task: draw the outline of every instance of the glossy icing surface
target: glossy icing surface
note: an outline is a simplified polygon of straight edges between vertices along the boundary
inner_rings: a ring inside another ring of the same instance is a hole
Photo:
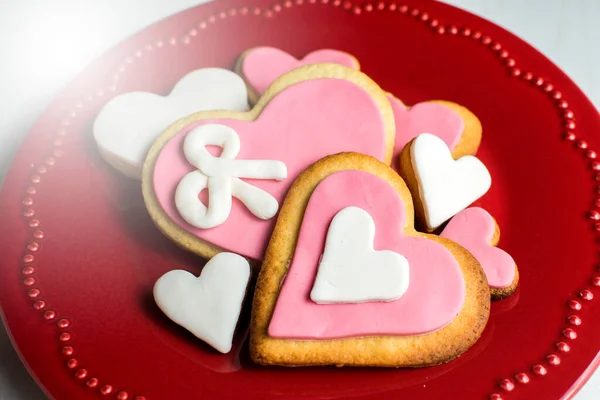
[[[412,166],[418,185],[418,196],[423,206],[425,222],[428,228],[433,230],[467,207],[482,196],[490,189],[492,182],[491,176],[485,165],[477,158],[473,156],[463,156],[455,161],[448,147],[440,138],[433,134],[422,133],[411,143],[410,152]]]
[[[351,337],[387,335],[416,335],[434,331],[446,325],[460,313],[465,297],[465,284],[459,264],[445,247],[428,239],[406,236],[402,232],[405,220],[405,205],[399,195],[387,182],[376,176],[362,171],[341,171],[333,174],[324,179],[313,192],[305,212],[294,256],[281,289],[269,328],[269,335],[274,337],[304,339],[327,339]],[[387,303],[337,304],[315,304],[309,297],[323,249],[328,228],[334,216],[345,207],[360,207],[372,216],[376,226],[374,246],[375,250],[390,250],[405,256],[410,266],[410,284],[407,291],[398,300]],[[359,195],[355,188],[361,188]]]

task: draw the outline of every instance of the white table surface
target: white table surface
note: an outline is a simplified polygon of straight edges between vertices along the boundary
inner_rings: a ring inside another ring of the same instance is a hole
[[[90,62],[119,41],[146,26],[164,17],[202,2],[198,0],[106,0],[100,1],[74,0],[0,0],[0,183],[15,150],[28,129],[59,90]],[[482,16],[510,30],[536,47],[556,63],[576,82],[600,110],[600,39],[600,0],[443,0]],[[0,322],[0,400],[40,400],[45,398],[19,361]],[[576,397],[577,400],[592,400],[600,398],[600,372],[597,372]]]

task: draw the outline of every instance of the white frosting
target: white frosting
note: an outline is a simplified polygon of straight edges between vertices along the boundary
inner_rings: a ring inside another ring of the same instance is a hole
[[[414,141],[410,149],[413,169],[419,186],[419,196],[424,208],[426,224],[429,229],[435,229],[485,194],[491,186],[491,175],[483,163],[474,156],[465,156],[455,161],[452,157],[451,152],[443,140],[432,134],[425,133],[418,136]]]
[[[256,216],[261,219],[270,219],[277,213],[279,205],[277,200],[267,192],[239,179],[239,178],[280,180],[287,178],[287,168],[283,162],[274,160],[234,160],[240,150],[240,140],[236,131],[226,125],[214,124],[206,124],[193,129],[184,140],[183,151],[188,162],[198,169],[185,175],[178,184],[175,194],[175,205],[183,219],[191,225],[203,229],[213,228],[225,222],[231,212],[232,196],[237,198]],[[209,145],[220,146],[223,150],[219,157],[212,156],[205,147]],[[198,196],[203,189],[208,189],[208,208],[201,202]]]
[[[374,250],[373,246],[375,235],[375,222],[369,213],[359,207],[347,207],[337,213],[330,225],[327,235],[325,249],[320,262],[316,278],[310,296],[313,301],[320,304],[343,303],[360,303],[378,301],[390,302],[398,299],[408,290],[409,280],[409,262],[404,256],[389,250]]]
[[[245,296],[250,276],[250,266],[246,259],[234,253],[220,253],[209,260],[198,277],[184,270],[174,270],[167,273],[157,280],[154,286],[153,293],[156,304],[170,319],[184,328],[222,353],[227,353],[231,350],[234,333]]]
[[[170,125],[179,119],[199,111],[218,110],[244,111],[248,109],[246,84],[238,75],[228,70],[216,68],[204,68],[189,73],[178,82],[169,95],[165,97],[150,93],[142,92],[125,93],[114,98],[105,105],[96,118],[93,128],[95,140],[103,158],[122,173],[133,178],[140,179],[142,168],[147,152],[157,137]]]

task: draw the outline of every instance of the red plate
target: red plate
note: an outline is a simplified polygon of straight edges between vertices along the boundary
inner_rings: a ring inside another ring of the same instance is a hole
[[[89,68],[59,96],[33,128],[17,156],[5,182],[0,205],[1,302],[6,323],[23,360],[49,395],[59,399],[96,399],[101,393],[117,399],[242,398],[246,399],[363,398],[492,398],[521,399],[569,397],[582,385],[598,363],[600,316],[597,262],[600,225],[598,185],[600,166],[595,149],[600,149],[600,118],[594,107],[560,70],[517,37],[475,16],[437,2],[410,0],[408,6],[385,2],[361,4],[338,0],[285,0],[272,6],[271,0],[224,0],[189,10],[161,22],[123,43]],[[314,49],[327,47],[345,50],[358,57],[365,72],[408,104],[430,99],[447,99],[466,105],[480,117],[485,131],[480,156],[490,169],[495,183],[480,204],[496,216],[503,231],[502,246],[516,258],[522,276],[519,290],[510,299],[494,304],[489,324],[480,341],[462,357],[446,365],[419,370],[307,368],[288,369],[255,367],[249,360],[243,332],[237,335],[234,353],[222,356],[166,319],[152,302],[151,287],[164,272],[180,267],[198,273],[204,261],[178,248],[156,230],[144,208],[138,183],[118,176],[97,156],[90,125],[99,108],[115,94],[138,89],[166,93],[183,74],[203,66],[231,67],[240,52],[255,45],[276,45],[299,57]]]

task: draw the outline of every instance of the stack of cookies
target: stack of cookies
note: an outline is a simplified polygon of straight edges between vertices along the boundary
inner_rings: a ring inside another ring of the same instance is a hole
[[[480,337],[488,321],[491,301],[510,296],[518,285],[518,271],[512,256],[497,247],[500,230],[494,218],[485,209],[470,206],[489,191],[493,178],[484,164],[475,157],[483,135],[479,119],[465,107],[449,101],[433,100],[408,106],[360,71],[358,60],[345,52],[327,49],[314,51],[300,60],[279,49],[261,46],[242,53],[232,71],[218,68],[198,69],[182,78],[167,97],[139,92],[122,94],[109,101],[94,121],[94,135],[102,157],[121,173],[141,181],[146,206],[158,229],[182,247],[209,260],[199,277],[180,270],[168,272],[154,284],[154,301],[169,318],[221,352],[229,353],[243,304],[251,304],[250,354],[257,364],[291,366],[330,365],[420,367],[447,362],[468,350]]]

